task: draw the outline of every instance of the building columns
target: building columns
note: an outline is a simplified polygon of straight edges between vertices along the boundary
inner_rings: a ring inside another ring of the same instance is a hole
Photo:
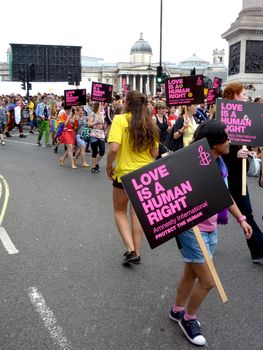
[[[136,75],[133,75],[133,90],[136,90]]]
[[[144,76],[140,75],[140,87],[139,91],[142,92],[143,92],[143,77]]]

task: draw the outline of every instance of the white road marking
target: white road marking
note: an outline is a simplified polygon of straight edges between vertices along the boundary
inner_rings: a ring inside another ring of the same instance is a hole
[[[4,218],[7,207],[9,196],[10,193],[8,184],[4,177],[1,175],[0,174],[0,179],[4,184],[5,192],[5,196],[3,206],[1,211],[0,212],[0,226],[2,225],[3,219]],[[0,183],[1,185],[1,181]],[[2,185],[1,186],[2,188]]]
[[[4,227],[0,227],[0,240],[2,241],[3,245],[9,254],[15,254],[19,252],[14,245],[7,233]]]
[[[57,321],[53,313],[48,307],[42,295],[38,291],[36,287],[30,287],[29,290],[29,297],[34,307],[39,314],[52,339],[56,345],[58,345],[61,349],[66,350],[71,350],[72,348],[71,344],[70,343],[63,334],[63,330],[62,329],[57,323]]]

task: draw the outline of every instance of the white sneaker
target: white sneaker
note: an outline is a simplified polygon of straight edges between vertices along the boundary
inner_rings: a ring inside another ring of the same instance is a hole
[[[4,139],[3,141],[2,139],[1,143],[4,147],[5,144]]]

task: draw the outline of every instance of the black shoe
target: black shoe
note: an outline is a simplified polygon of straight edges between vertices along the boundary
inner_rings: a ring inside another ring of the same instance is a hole
[[[20,134],[19,137],[22,138],[26,138],[27,136],[23,134]]]
[[[173,309],[172,307],[169,314],[169,318],[174,321],[177,322],[179,322],[180,319],[181,321],[185,313],[185,310],[177,311],[178,312],[173,311]]]
[[[257,263],[262,262],[263,264],[263,256],[255,258],[252,258],[253,263]]]
[[[195,320],[197,319],[185,321],[184,316],[182,319],[178,321],[180,327],[184,333],[186,337],[191,343],[199,346],[203,346],[206,344],[206,340],[201,333],[200,327],[197,320]]]
[[[31,130],[30,129],[29,133],[33,134],[35,133]]]
[[[41,142],[39,140],[37,143],[38,146],[41,146]]]
[[[130,251],[132,252],[127,252],[124,254],[124,258],[122,262],[123,265],[126,265],[130,263],[136,263],[137,260],[137,264],[139,259],[139,261],[141,260],[139,256],[136,255],[135,251]]]
[[[54,153],[57,153],[58,151],[58,147],[56,145],[54,148]]]
[[[98,172],[100,172],[101,171],[98,163],[97,165],[96,163],[95,167],[97,168]]]
[[[96,167],[92,167],[94,168],[91,168],[91,172],[94,173],[99,173],[99,171]]]
[[[12,137],[12,135],[8,132],[5,133],[6,137]]]
[[[86,153],[91,153],[91,150],[88,148],[86,148]]]
[[[172,307],[169,314],[169,318],[174,321],[178,323],[181,319],[182,320],[185,313],[185,310],[183,310],[175,312]],[[201,327],[201,324],[199,320],[197,320],[198,326]]]

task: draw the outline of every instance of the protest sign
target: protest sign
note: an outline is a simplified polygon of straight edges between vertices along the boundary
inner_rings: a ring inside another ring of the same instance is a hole
[[[86,105],[86,89],[73,89],[69,90],[64,90],[64,95],[65,107],[70,107],[75,106]]]
[[[207,105],[211,105],[216,103],[216,99],[220,96],[220,88],[211,88],[213,89],[208,89],[206,100],[207,101]]]
[[[214,77],[213,82],[212,88],[219,88],[220,90],[223,80],[223,79],[216,77]]]
[[[167,105],[171,106],[174,105],[187,105],[203,103],[204,101],[203,75],[194,75],[192,76],[179,77],[171,78],[167,78],[165,82],[166,100]]]
[[[181,149],[170,155],[160,159],[148,165],[122,177],[122,182],[126,191],[135,210],[147,239],[152,249],[174,237],[178,234],[194,226],[222,210],[232,204],[232,200],[220,173],[217,165],[213,158],[210,148],[206,139],[203,139],[185,148]]]
[[[112,101],[112,96],[113,86],[109,84],[100,83],[94,82],[92,82],[91,97],[91,99],[92,101],[101,102],[111,103]]]
[[[216,118],[226,125],[226,130],[230,139],[232,144],[237,145],[252,146],[256,146],[263,145],[263,104],[259,103],[254,103],[242,101],[233,100],[217,99],[216,110]]]

